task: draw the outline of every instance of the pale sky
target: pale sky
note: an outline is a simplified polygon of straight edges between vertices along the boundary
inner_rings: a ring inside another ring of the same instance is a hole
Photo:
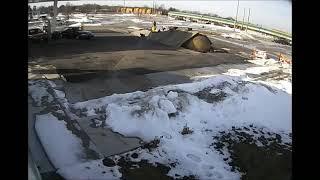
[[[248,10],[250,7],[250,22],[256,24],[260,24],[265,27],[274,28],[286,31],[291,33],[292,25],[292,9],[291,2],[283,0],[254,0],[248,1],[240,0],[239,5],[238,20],[240,19],[242,21],[244,13],[244,8],[246,8],[246,21],[248,14]],[[156,4],[160,6],[162,3],[166,8],[171,7],[183,10],[189,10],[202,12],[207,13],[213,13],[219,15],[223,17],[231,17],[235,18],[236,14],[237,6],[237,1],[233,0],[227,0],[223,1],[213,0],[210,1],[206,0],[195,0],[191,1],[179,0],[156,0]],[[148,1],[142,0],[126,0],[126,5],[130,6],[147,4],[152,6],[152,0]],[[120,0],[122,5],[124,0]]]
[[[292,31],[292,8],[291,1],[287,0],[240,0],[239,5],[238,20],[242,21],[244,13],[244,8],[246,9],[246,13],[245,20],[247,20],[248,12],[249,7],[250,9],[250,22],[254,24],[258,24],[264,27],[277,29],[289,32],[290,34]],[[186,0],[155,0],[158,7],[163,4],[166,8],[173,7],[182,10],[188,10],[197,11],[205,13],[213,13],[223,17],[231,17],[235,18],[236,14],[237,6],[237,0],[227,0],[223,1],[215,0],[192,0],[194,1]],[[124,5],[124,0],[81,0],[79,1],[71,1],[71,5],[72,4],[94,3],[104,5]],[[126,6],[142,6],[146,5],[152,7],[153,0],[125,0]],[[66,1],[58,1],[58,6],[66,3]]]

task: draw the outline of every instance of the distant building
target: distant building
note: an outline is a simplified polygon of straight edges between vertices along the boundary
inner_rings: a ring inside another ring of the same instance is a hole
[[[117,9],[116,12],[127,13],[140,14],[138,15],[143,14],[161,14],[159,15],[163,14],[163,11],[159,10],[153,10],[152,8],[144,7],[133,7],[135,8],[129,7],[121,7]]]

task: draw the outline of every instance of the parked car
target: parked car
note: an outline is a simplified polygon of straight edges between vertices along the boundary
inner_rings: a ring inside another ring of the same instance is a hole
[[[275,38],[273,41],[273,42],[285,45],[292,45],[290,41],[286,39],[282,38]]]
[[[73,39],[75,39],[77,35],[77,33],[79,30],[79,28],[77,27],[70,27],[61,32],[61,34],[62,38]]]
[[[78,35],[77,35],[76,39],[90,39],[94,37],[94,34],[92,32],[88,31],[78,31]]]
[[[62,37],[62,36],[61,32],[57,31],[55,31],[51,34],[51,38],[54,40],[61,39]]]
[[[62,38],[73,39],[90,39],[94,37],[94,34],[92,32],[88,31],[82,31],[78,28],[80,27],[70,27],[65,30],[61,32],[61,34]]]
[[[28,31],[28,39],[32,41],[30,42],[36,42],[47,41],[48,39],[47,33],[46,33],[41,29],[37,27],[33,28],[30,28]]]

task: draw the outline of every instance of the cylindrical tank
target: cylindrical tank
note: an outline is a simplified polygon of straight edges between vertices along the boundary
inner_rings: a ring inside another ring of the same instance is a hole
[[[198,34],[183,44],[183,47],[197,51],[202,52],[206,52],[210,51],[211,47],[211,43],[212,44],[208,37],[207,37],[204,35]]]

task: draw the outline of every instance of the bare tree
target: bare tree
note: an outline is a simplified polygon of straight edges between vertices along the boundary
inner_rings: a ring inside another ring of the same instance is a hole
[[[67,2],[65,8],[64,14],[66,17],[66,19],[69,19],[72,9],[72,7],[70,3],[71,2]]]
[[[160,10],[165,10],[165,8],[164,4],[162,4],[157,8]]]
[[[29,19],[32,19],[32,10],[29,4],[28,7],[28,15]]]

